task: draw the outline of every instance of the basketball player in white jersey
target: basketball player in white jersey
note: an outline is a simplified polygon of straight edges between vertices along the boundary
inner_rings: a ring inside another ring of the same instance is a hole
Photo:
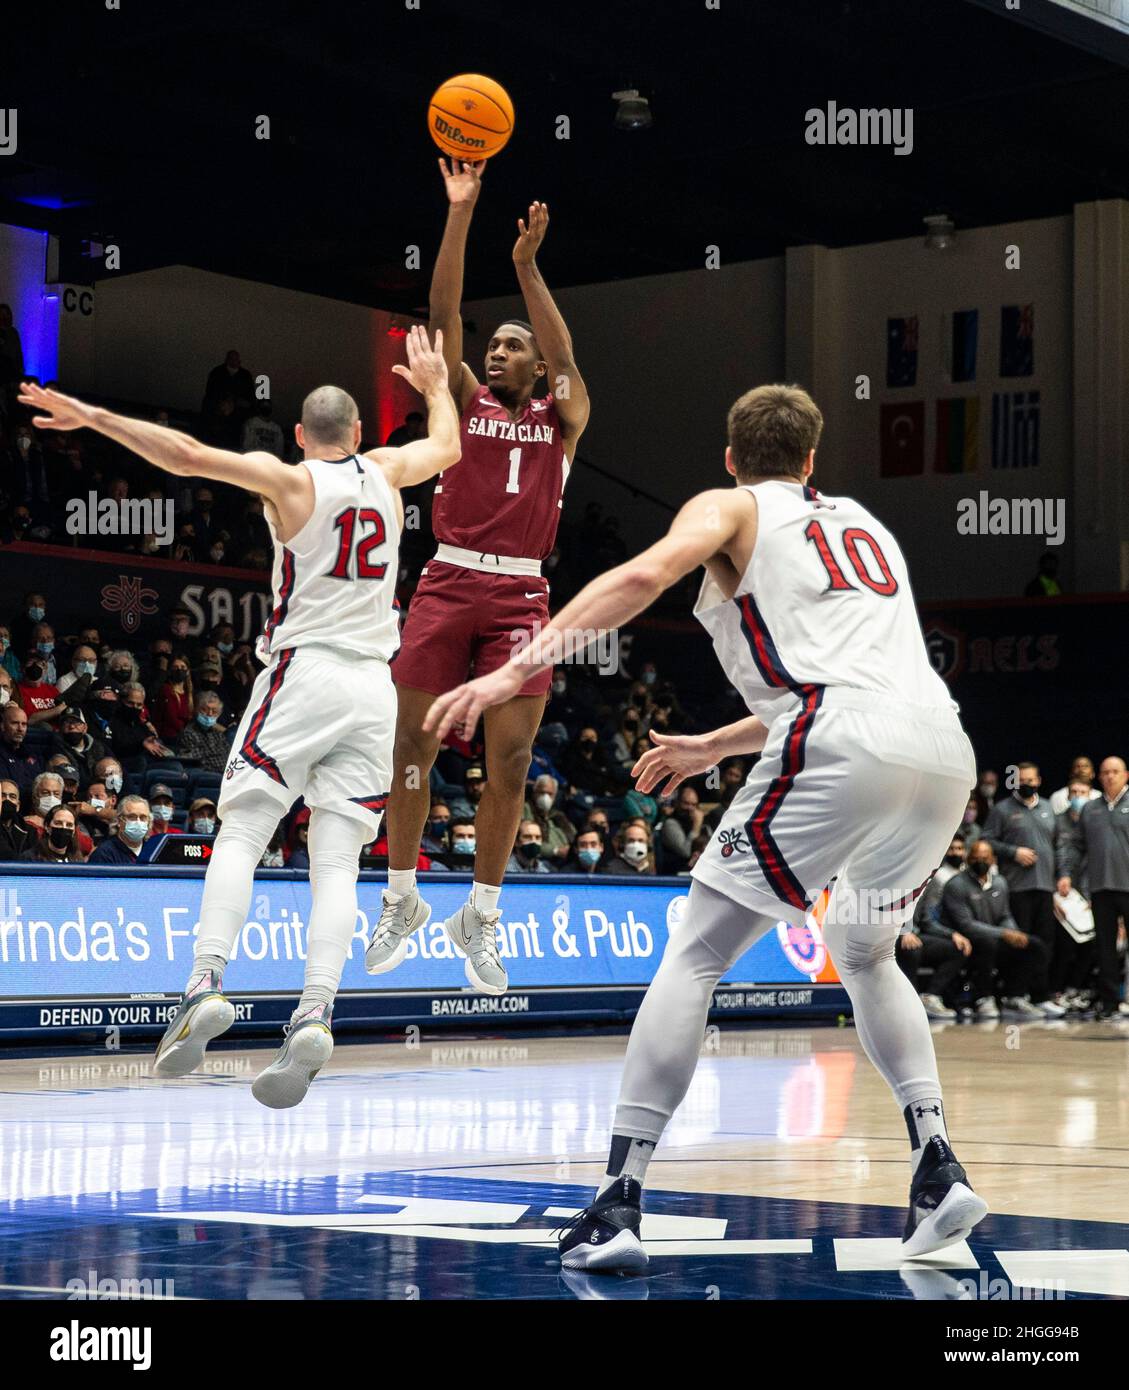
[[[594,1202],[564,1227],[559,1247],[566,1268],[638,1271],[648,1262],[639,1238],[642,1183],[650,1156],[693,1077],[714,988],[726,970],[781,919],[800,925],[825,887],[833,889],[823,933],[851,1002],[860,1041],[902,1107],[911,1146],[912,1181],[902,1254],[917,1257],[963,1239],[986,1211],[949,1146],[930,1027],[921,1002],[894,959],[894,941],[943,855],[976,776],[972,750],[946,688],[929,664],[899,546],[882,524],[850,498],[824,498],[808,485],[823,418],[806,391],[765,385],[742,396],[730,410],[725,463],[739,486],[702,492],[683,507],[664,540],[588,585],[511,664],[450,692],[433,704],[427,723],[439,737],[452,725],[469,734],[481,710],[510,695],[538,668],[573,650],[585,631],[622,626],[698,565],[707,569],[695,613],[710,633],[724,671],[753,713],[713,733],[690,737],[651,734],[656,745],[634,767],[640,789],[669,791],[732,755],[762,754],[695,867],[685,915],[672,937],[631,1030],[607,1174]]]
[[[296,1105],[332,1052],[331,1012],[356,922],[358,858],[364,844],[375,838],[391,781],[396,699],[388,665],[400,642],[395,593],[403,509],[399,490],[422,482],[457,463],[460,452],[458,419],[448,387],[440,334],[431,349],[425,331],[417,325],[407,337],[408,367],[392,368],[424,396],[428,409],[428,436],[399,448],[380,448],[358,456],[361,428],[355,400],[340,388],[324,385],[306,398],[296,436],[305,461],[291,466],[264,452],[237,454],[205,446],[177,431],[117,416],[37,386],[23,385],[20,400],[44,412],[34,423],[52,429],[92,428],[171,473],[231,483],[262,496],[274,540],[274,609],[258,644],[264,663],[235,737],[218,805],[223,823],[206,873],[194,964],[180,1005],[156,1051],[155,1072],[161,1077],[184,1076],[200,1066],[208,1042],[232,1025],[236,1009],[222,994],[222,976],[249,909],[255,869],[282,816],[300,795],[311,809],[308,843],[312,894],[304,988],[278,1055],[252,1084],[255,1098],[274,1109]]]

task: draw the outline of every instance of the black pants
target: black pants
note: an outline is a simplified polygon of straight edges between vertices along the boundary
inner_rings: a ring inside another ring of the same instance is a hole
[[[899,942],[896,953],[898,964],[915,989],[919,991],[918,974],[922,967],[932,968],[932,975],[929,982],[929,992],[938,996],[944,1000],[955,992],[966,959],[952,941],[933,936],[922,936],[920,948],[909,949]]]
[[[1041,974],[1031,976],[1029,987],[1022,992],[1030,994],[1033,1002],[1041,1002],[1048,997],[1048,979],[1060,929],[1053,908],[1053,893],[1049,890],[1027,890],[1011,893],[1010,900],[1012,913],[1019,930],[1042,943],[1044,951],[1035,957],[1044,963]]]
[[[1129,928],[1129,890],[1103,890],[1093,892],[1092,900],[1098,968],[1098,994],[1103,1005],[1114,1006],[1120,1001],[1121,985],[1117,947],[1118,917],[1122,918]]]
[[[1001,999],[1030,995],[1033,1002],[1042,1002],[1047,996],[1047,982],[1050,959],[1050,953],[1041,939],[1029,934],[1028,944],[1025,948],[1012,947],[1007,942],[999,940],[995,954],[995,964],[999,974],[999,991]]]

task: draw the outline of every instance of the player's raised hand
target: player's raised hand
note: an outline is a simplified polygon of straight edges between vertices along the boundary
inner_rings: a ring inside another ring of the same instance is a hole
[[[448,199],[452,205],[466,204],[473,205],[476,201],[481,187],[481,176],[485,169],[487,161],[470,162],[440,157],[438,163],[445,182]]]
[[[660,734],[652,730],[649,736],[658,746],[642,754],[631,769],[638,791],[645,793],[650,792],[664,778],[668,779],[660,794],[669,795],[688,778],[699,774],[714,766],[714,758],[705,740],[700,736]]]
[[[421,325],[413,325],[406,338],[407,366],[396,364],[392,367],[392,371],[403,378],[425,398],[447,388],[448,373],[442,351],[443,345],[443,330],[436,330],[434,347],[429,341],[426,329]]]
[[[442,740],[452,728],[461,737],[468,740],[472,737],[480,716],[484,709],[504,702],[519,693],[526,677],[517,667],[507,664],[488,674],[463,684],[436,698],[430,707],[423,721],[423,729]]]
[[[51,389],[47,389],[33,383],[23,382],[20,386],[18,399],[21,404],[32,407],[42,413],[33,417],[32,423],[41,429],[70,430],[85,427],[94,413],[91,406]]]
[[[513,259],[516,264],[529,264],[533,262],[547,230],[549,217],[547,205],[540,202],[530,203],[527,221],[521,218],[517,220],[518,238],[513,251]]]

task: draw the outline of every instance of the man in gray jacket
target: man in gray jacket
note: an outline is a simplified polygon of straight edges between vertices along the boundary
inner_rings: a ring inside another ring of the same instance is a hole
[[[1099,776],[1103,796],[1083,806],[1068,856],[1068,868],[1076,874],[1084,856],[1092,904],[1098,959],[1098,1015],[1105,1017],[1129,1016],[1129,1005],[1121,1001],[1121,984],[1117,947],[1119,919],[1129,928],[1129,771],[1123,758],[1112,756],[1102,760]]]
[[[999,970],[1003,1012],[1023,1019],[1045,1018],[1046,1010],[1029,1002],[1029,996],[1040,993],[1045,997],[1048,953],[1041,940],[1018,929],[1010,910],[1008,884],[1002,876],[992,876],[994,854],[988,840],[979,840],[970,845],[965,869],[950,879],[942,892],[940,924],[986,950],[994,949],[995,966]],[[980,997],[973,1004],[978,1018],[998,1018],[999,1011],[987,985],[987,977],[982,977]]]
[[[1018,764],[1019,784],[1011,795],[994,804],[982,832],[998,860],[1009,890],[1010,906],[1018,930],[1043,943],[1049,963],[1053,958],[1060,929],[1053,908],[1054,890],[1064,879],[1063,867],[1055,847],[1055,817],[1048,800],[1039,795],[1041,779],[1038,767],[1029,761]],[[1045,975],[1034,987],[1033,1002],[1043,1007],[1048,1016],[1060,1016],[1066,1011],[1049,999],[1048,979]]]

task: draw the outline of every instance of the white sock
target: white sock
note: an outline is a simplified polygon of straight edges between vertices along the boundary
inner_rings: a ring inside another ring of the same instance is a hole
[[[388,873],[388,891],[397,898],[412,892],[417,887],[416,869],[398,870],[389,868]]]
[[[911,1171],[915,1173],[929,1138],[936,1134],[948,1142],[942,1099],[938,1090],[936,1095],[923,1096],[906,1105],[903,1112],[911,1146]]]
[[[480,883],[476,881],[472,883],[472,890],[470,901],[479,911],[485,913],[494,911],[497,907],[500,899],[501,887]]]

